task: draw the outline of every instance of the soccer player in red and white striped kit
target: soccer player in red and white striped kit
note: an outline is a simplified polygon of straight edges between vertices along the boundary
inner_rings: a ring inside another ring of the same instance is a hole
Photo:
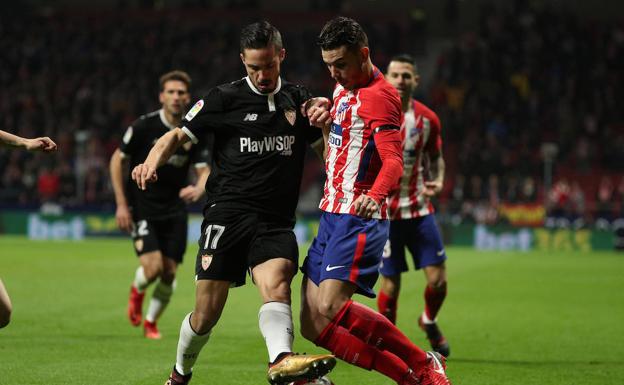
[[[383,315],[350,299],[355,293],[374,298],[372,289],[378,276],[378,269],[389,228],[386,199],[389,191],[398,181],[402,173],[400,128],[401,124],[401,103],[399,95],[372,63],[366,34],[356,21],[343,17],[338,17],[326,23],[318,38],[323,60],[337,84],[334,90],[331,125],[323,130],[327,146],[326,167],[327,179],[320,207],[323,211],[318,231],[302,267],[304,275],[302,286],[301,333],[305,338],[330,351],[337,357],[350,364],[369,370],[374,370],[402,385],[451,385],[445,373],[445,359],[438,352],[426,352],[415,345]]]
[[[442,190],[445,166],[442,154],[441,125],[439,119],[435,113],[423,104],[413,99],[412,95],[419,82],[419,78],[413,58],[408,55],[400,55],[391,59],[387,69],[386,78],[398,91],[401,97],[403,116],[404,117],[401,129],[404,169],[399,185],[388,197],[389,212],[391,221],[389,239],[385,249],[380,270],[382,277],[380,290],[377,302],[379,311],[395,324],[397,315],[398,300],[401,284],[401,273],[409,270],[406,262],[405,247],[410,250],[416,269],[423,269],[427,282],[424,294],[425,308],[418,321],[420,327],[425,331],[433,349],[447,358],[450,352],[449,344],[436,324],[436,318],[447,292],[447,283],[445,266],[446,254],[434,217],[434,208],[429,200]]]

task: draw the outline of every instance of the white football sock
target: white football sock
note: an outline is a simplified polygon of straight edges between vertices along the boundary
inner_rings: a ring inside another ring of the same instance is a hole
[[[153,323],[157,321],[165,309],[169,302],[175,288],[176,284],[175,279],[171,286],[161,281],[158,282],[155,287],[148,308],[146,316],[146,320]]]
[[[139,266],[136,271],[134,280],[133,285],[137,290],[140,293],[144,291],[147,287],[149,284],[145,275],[144,271],[143,266]]]
[[[277,302],[270,302],[264,304],[259,311],[259,326],[265,341],[269,355],[269,362],[274,362],[278,355],[283,352],[291,352],[294,338],[292,314],[290,305],[285,303]]]
[[[190,322],[191,313],[189,313],[182,322],[177,350],[177,356],[175,368],[177,372],[183,375],[187,375],[191,372],[201,350],[208,340],[211,332],[206,333],[202,335],[198,335],[192,328]]]

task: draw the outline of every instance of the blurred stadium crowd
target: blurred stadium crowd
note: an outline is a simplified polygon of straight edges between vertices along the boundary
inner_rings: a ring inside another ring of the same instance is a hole
[[[452,220],[485,223],[499,222],[501,204],[535,204],[545,206],[550,215],[586,223],[606,223],[624,215],[624,52],[624,27],[620,24],[589,21],[567,12],[530,8],[517,1],[515,8],[503,10],[487,5],[480,10],[478,26],[472,31],[453,34],[442,49],[433,53],[416,46],[427,38],[419,25],[402,16],[356,15],[369,35],[374,63],[384,69],[391,55],[407,52],[424,59],[434,54],[434,65],[417,96],[441,116],[447,172],[446,184],[437,206]],[[54,138],[60,148],[55,158],[0,148],[0,206],[34,208],[44,202],[55,202],[70,208],[112,210],[114,205],[108,173],[108,161],[126,127],[140,115],[158,108],[158,76],[172,69],[187,70],[194,80],[193,95],[198,98],[209,87],[242,77],[245,73],[238,56],[238,33],[242,25],[255,20],[254,1],[248,1],[244,14],[228,8],[216,11],[180,10],[169,12],[136,9],[122,12],[113,10],[89,14],[67,11],[24,11],[0,15],[0,128],[27,137],[46,135]],[[306,85],[318,95],[328,95],[333,85],[314,42],[321,25],[335,13],[330,2],[314,2],[316,9],[305,14],[265,16],[283,32],[287,55],[283,77]],[[324,179],[318,161],[309,156],[302,193],[301,212],[315,212]]]

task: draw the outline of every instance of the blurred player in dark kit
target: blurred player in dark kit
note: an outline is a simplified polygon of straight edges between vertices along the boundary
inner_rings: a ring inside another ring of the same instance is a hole
[[[147,191],[140,191],[124,172],[126,165],[132,168],[144,160],[155,141],[163,135],[178,126],[190,101],[191,78],[183,71],[172,71],[160,77],[160,89],[159,100],[163,108],[140,117],[126,130],[120,148],[116,150],[110,161],[110,172],[117,207],[116,219],[120,229],[131,233],[135,250],[140,263],[131,286],[128,308],[128,316],[132,325],[139,326],[143,320],[144,336],[151,339],[159,339],[161,336],[156,324],[169,302],[175,287],[175,277],[178,265],[182,261],[187,242],[187,215],[186,203],[196,202],[203,196],[205,183],[209,174],[209,151],[204,140],[192,147],[190,143],[179,148],[158,173],[160,177]],[[142,307],[146,288],[156,282],[144,321]],[[195,185],[187,185],[188,172],[192,164],[197,178]]]

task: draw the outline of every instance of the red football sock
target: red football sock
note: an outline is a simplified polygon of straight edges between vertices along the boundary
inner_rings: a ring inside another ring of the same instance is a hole
[[[317,338],[314,342],[317,345],[329,350],[337,357],[350,364],[355,365],[368,370],[375,370],[399,383],[405,376],[409,369],[406,363],[398,357],[387,351],[383,351],[373,346],[367,344],[353,335],[345,328],[330,323]]]
[[[380,291],[378,295],[377,301],[378,311],[385,316],[394,324],[396,324],[397,310],[398,307],[397,298],[393,298],[389,296],[382,291]]]
[[[425,302],[425,313],[429,320],[434,321],[443,303],[447,293],[447,286],[446,281],[439,289],[435,289],[429,285],[426,286],[424,294]]]
[[[335,323],[345,328],[351,333],[370,345],[375,346],[382,350],[387,350],[402,359],[411,369],[416,370],[422,367],[426,364],[426,353],[421,349],[412,343],[401,331],[384,316],[367,307],[352,301],[348,301],[338,314],[334,320]]]

